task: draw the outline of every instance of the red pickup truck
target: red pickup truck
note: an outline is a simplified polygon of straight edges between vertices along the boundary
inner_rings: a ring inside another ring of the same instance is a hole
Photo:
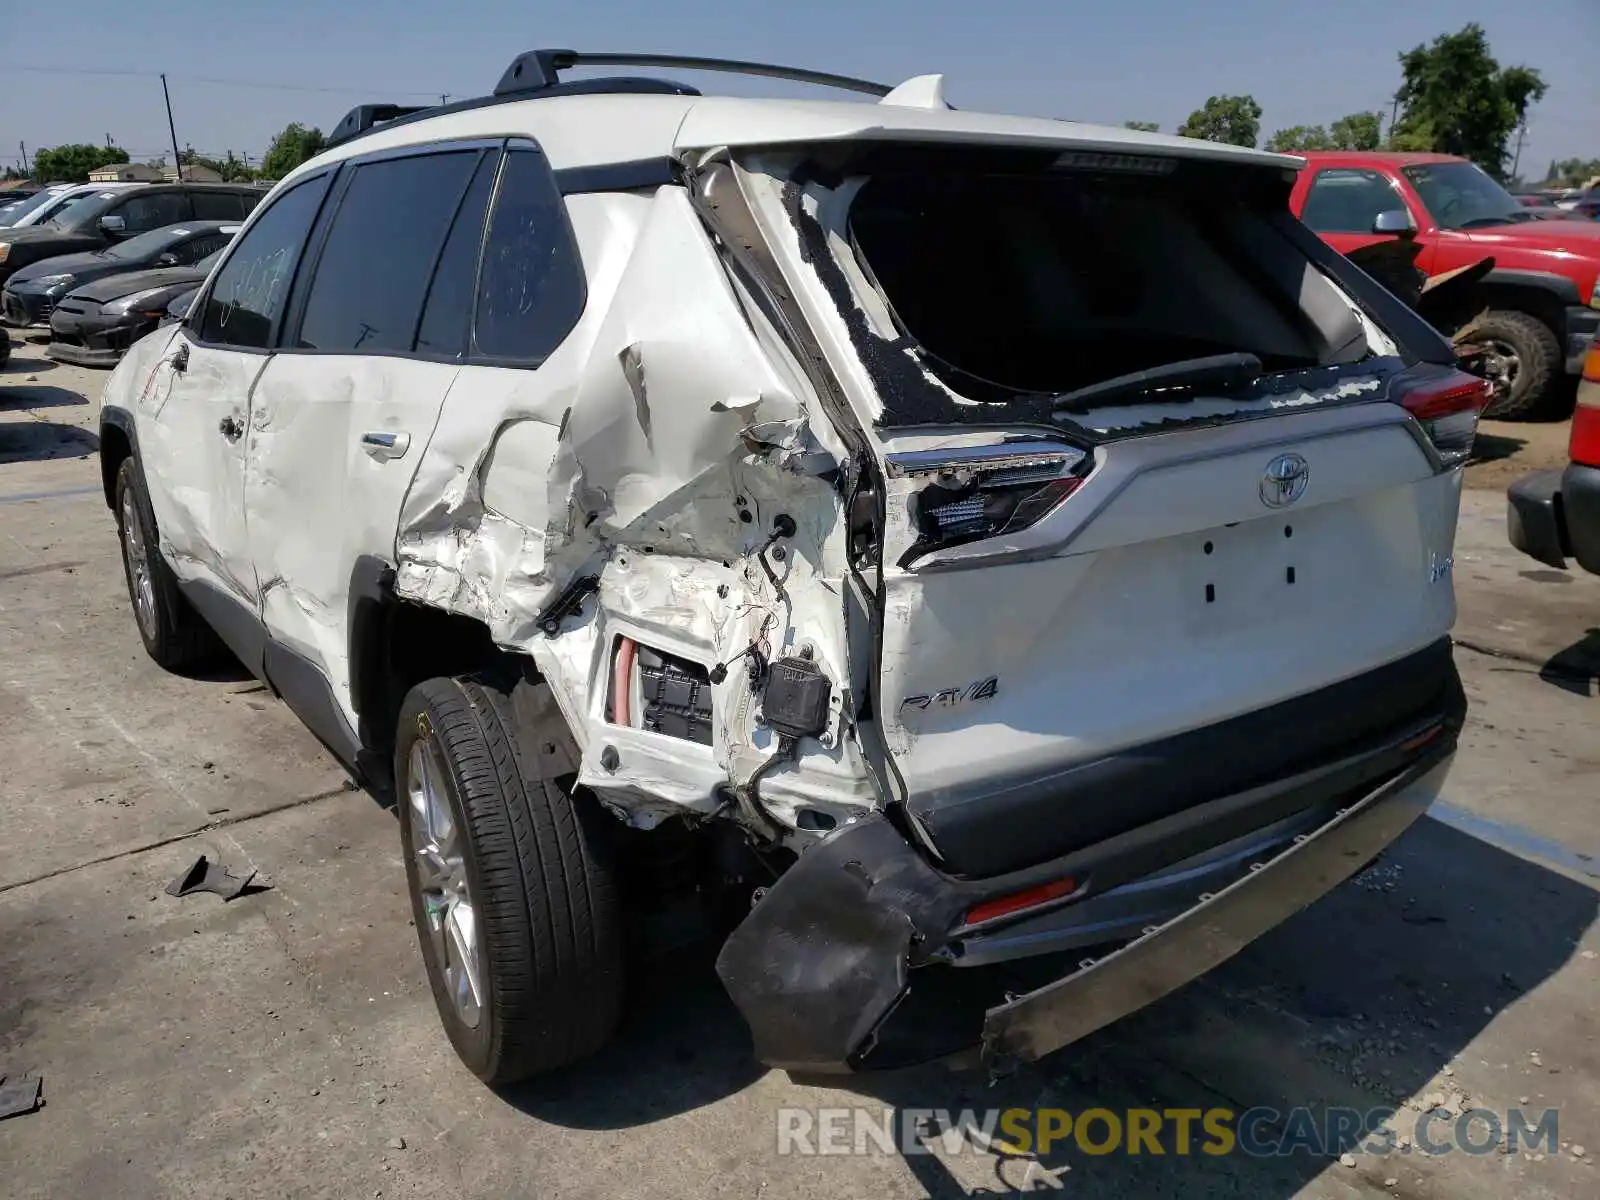
[[[1600,221],[1540,219],[1472,162],[1445,154],[1310,151],[1290,198],[1293,212],[1335,249],[1345,254],[1393,236],[1415,237],[1422,248],[1416,266],[1431,276],[1493,256],[1496,265],[1485,281],[1491,309],[1474,340],[1490,347],[1491,365],[1506,381],[1484,415],[1505,418],[1539,415],[1564,390],[1556,387],[1563,375],[1581,375],[1585,356],[1600,324]]]

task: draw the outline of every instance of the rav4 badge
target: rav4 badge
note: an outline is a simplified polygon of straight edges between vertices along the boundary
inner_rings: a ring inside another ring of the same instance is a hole
[[[974,681],[963,687],[944,688],[934,693],[908,696],[902,702],[902,709],[909,707],[924,711],[934,708],[948,709],[971,702],[993,698],[998,692],[998,677],[993,676]]]

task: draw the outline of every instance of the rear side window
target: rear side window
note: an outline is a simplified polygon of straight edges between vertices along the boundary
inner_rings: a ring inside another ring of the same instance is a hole
[[[298,260],[329,184],[329,176],[325,174],[296,185],[274,199],[258,220],[241,235],[242,239],[217,274],[198,317],[199,336],[203,341],[248,348],[268,348],[277,319],[281,315]]]
[[[431,276],[461,198],[481,155],[476,151],[460,151],[377,161],[357,167],[338,207],[309,288],[297,343],[302,348],[336,351],[405,352],[411,349]]]
[[[586,294],[582,269],[554,178],[545,157],[535,150],[516,148],[507,152],[487,232],[474,319],[473,343],[478,356],[537,364],[559,345],[582,315]]]
[[[416,343],[416,350],[422,353],[460,357],[465,351],[485,220],[499,156],[487,154],[478,167],[456,217],[434,273]]]
[[[1404,202],[1390,181],[1376,171],[1354,168],[1337,168],[1320,171],[1309,188],[1300,219],[1313,231],[1372,234],[1377,216],[1382,212],[1405,209]]]
[[[242,202],[242,197],[233,193],[198,192],[193,195],[194,217],[198,220],[232,220],[241,218],[246,211]]]
[[[144,232],[187,220],[193,219],[189,194],[182,192],[155,192],[151,195],[135,194],[110,211],[124,219],[126,232],[130,234]]]

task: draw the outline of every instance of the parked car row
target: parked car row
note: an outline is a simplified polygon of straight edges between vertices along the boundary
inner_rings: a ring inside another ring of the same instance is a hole
[[[173,301],[194,290],[264,193],[248,186],[179,183],[75,186],[40,190],[29,203],[36,206],[19,219],[44,218],[33,223],[0,229],[0,322],[17,327],[50,326],[49,357],[90,365],[112,365],[133,342],[161,323]]]

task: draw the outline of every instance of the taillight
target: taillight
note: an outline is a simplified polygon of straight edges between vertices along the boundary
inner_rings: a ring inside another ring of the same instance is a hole
[[[1570,431],[1569,456],[1573,462],[1600,467],[1600,341],[1591,346],[1586,358],[1582,380],[1579,387]]]
[[[1034,525],[1070,496],[1084,481],[1077,471],[1089,461],[1085,451],[1058,442],[1020,443],[890,455],[890,472],[919,486],[909,499],[918,539],[904,562],[933,550],[1012,532]]]
[[[1480,414],[1493,397],[1492,385],[1485,380],[1456,370],[1433,378],[1408,383],[1396,400],[1418,420],[1447,468],[1462,465],[1470,455]]]

